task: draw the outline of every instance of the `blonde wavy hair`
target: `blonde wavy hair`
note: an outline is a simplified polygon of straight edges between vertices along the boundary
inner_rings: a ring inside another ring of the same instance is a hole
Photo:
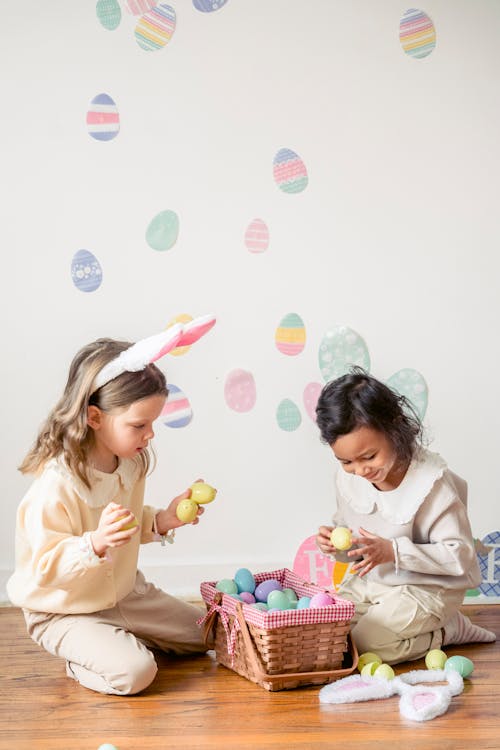
[[[94,442],[94,433],[87,423],[88,405],[94,405],[105,412],[126,408],[135,402],[153,395],[169,395],[164,374],[152,363],[139,372],[125,372],[93,392],[93,383],[98,372],[109,362],[131,346],[130,342],[101,338],[82,348],[76,355],[71,363],[67,381],[62,397],[50,413],[41,428],[33,446],[18,469],[23,473],[40,473],[51,458],[62,457],[68,468],[90,488],[88,473],[88,456]],[[154,454],[149,449],[139,453],[144,475],[148,472]]]

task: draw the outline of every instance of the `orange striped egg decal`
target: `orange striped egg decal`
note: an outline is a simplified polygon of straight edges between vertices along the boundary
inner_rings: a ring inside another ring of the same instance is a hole
[[[419,59],[428,56],[434,49],[436,45],[436,33],[433,22],[425,12],[417,9],[410,9],[405,12],[400,22],[400,31],[399,36],[401,44],[405,53],[410,56]]]
[[[241,413],[250,411],[254,406],[256,402],[256,386],[253,374],[242,369],[235,369],[228,374],[226,378],[224,390],[224,395],[226,403],[231,410]]]
[[[322,385],[316,382],[310,382],[305,388],[303,394],[303,401],[306,412],[313,421],[316,422],[316,407],[318,399],[322,389]]]
[[[275,333],[275,341],[277,349],[282,353],[289,356],[294,356],[300,354],[304,349],[306,338],[306,333],[304,324],[302,319],[297,313],[288,313],[281,321]]]
[[[137,42],[141,48],[147,51],[153,51],[163,48],[170,40],[175,30],[176,24],[176,17],[175,10],[170,6],[164,3],[160,3],[144,14],[140,19],[135,30],[135,37]]]
[[[191,406],[187,397],[178,386],[168,383],[168,395],[166,403],[161,413],[160,417],[165,425],[172,428],[179,428],[184,427],[191,422],[193,414]]]
[[[269,231],[267,225],[262,219],[256,218],[247,226],[244,239],[247,250],[252,253],[261,253],[267,250],[269,243]]]

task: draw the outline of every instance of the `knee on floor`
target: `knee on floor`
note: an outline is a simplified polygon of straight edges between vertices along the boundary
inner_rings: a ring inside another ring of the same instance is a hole
[[[123,695],[131,695],[139,693],[150,685],[156,676],[158,669],[156,662],[152,653],[148,651],[143,652],[139,652],[126,661],[123,671],[115,673],[112,678],[108,677],[108,681],[114,692]]]

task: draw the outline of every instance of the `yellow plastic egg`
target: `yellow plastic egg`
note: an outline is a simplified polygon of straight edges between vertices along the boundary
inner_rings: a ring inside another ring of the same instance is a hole
[[[352,542],[351,533],[349,529],[345,527],[337,526],[331,533],[331,537],[330,539],[333,546],[337,549],[341,551],[347,550],[352,546]]]

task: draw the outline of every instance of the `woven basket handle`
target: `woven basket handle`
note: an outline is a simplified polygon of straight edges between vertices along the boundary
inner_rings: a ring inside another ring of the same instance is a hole
[[[344,669],[321,671],[290,673],[281,673],[270,675],[263,671],[256,653],[255,648],[244,617],[242,609],[242,605],[239,602],[236,606],[236,614],[240,627],[242,637],[244,641],[248,656],[252,664],[256,676],[260,679],[264,679],[272,684],[283,679],[291,679],[295,678],[300,679],[309,678],[314,679],[326,677],[332,680],[350,674],[356,668],[358,661],[358,652],[350,633],[348,633],[348,644],[349,650],[352,660],[352,666]]]

